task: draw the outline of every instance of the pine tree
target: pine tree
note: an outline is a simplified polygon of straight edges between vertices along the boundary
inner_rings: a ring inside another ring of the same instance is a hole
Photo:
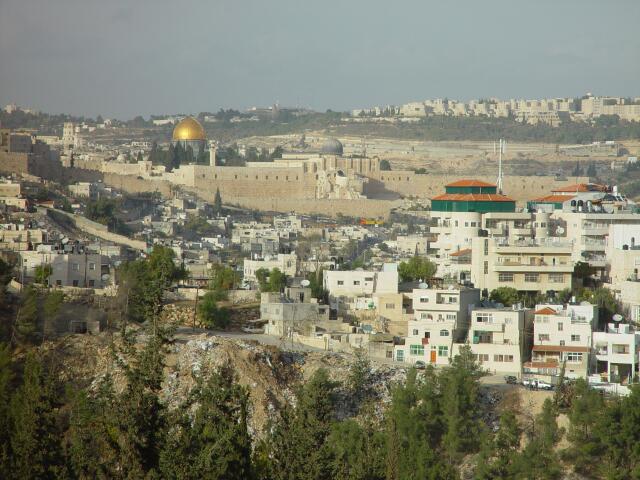
[[[38,295],[37,290],[33,287],[27,287],[23,293],[15,324],[15,336],[19,343],[26,343],[34,341],[37,335],[38,309]]]
[[[565,453],[572,461],[578,473],[589,474],[592,470],[594,461],[606,452],[600,443],[594,431],[605,406],[602,398],[599,392],[590,388],[584,379],[577,379],[569,415],[570,424],[567,438],[572,443]]]
[[[522,432],[515,415],[512,411],[506,411],[501,414],[499,429],[494,438],[481,442],[484,448],[482,449],[475,476],[476,480],[482,480],[505,479],[514,478],[515,470],[515,459],[517,458]]]
[[[525,478],[533,480],[553,480],[561,477],[562,471],[555,448],[562,435],[562,431],[557,424],[557,411],[551,399],[547,398],[543,405],[542,411],[535,419],[535,430],[529,432],[530,440],[522,452],[518,457],[515,464],[516,478]]]
[[[11,427],[9,406],[11,394],[11,385],[13,376],[12,369],[12,356],[9,344],[0,343],[0,478],[9,478],[10,470],[10,452],[9,448],[10,442],[10,431]]]
[[[59,429],[55,413],[57,407],[55,385],[51,374],[46,374],[43,368],[43,361],[33,353],[29,353],[26,359],[22,383],[11,400],[10,408],[11,428],[11,478],[21,479],[26,478],[54,478],[63,473],[65,463],[61,447],[62,433]]]
[[[275,480],[319,480],[325,478],[331,467],[331,460],[326,440],[331,431],[334,414],[335,390],[336,384],[330,380],[326,370],[319,368],[297,394],[297,406],[295,410],[290,406],[285,407],[281,413],[281,418],[275,427],[270,442],[270,477]]]
[[[164,478],[197,479],[204,478],[235,479],[242,480],[251,477],[251,442],[247,428],[248,392],[236,383],[236,378],[230,367],[226,366],[204,378],[199,376],[198,384],[183,407],[179,409],[178,419],[169,435],[169,440],[161,456],[161,473]],[[198,405],[193,416],[183,412],[192,411],[193,405]]]
[[[473,354],[469,345],[465,345],[460,348],[460,353],[452,361],[450,365],[440,374],[440,381],[442,385],[442,407],[445,425],[445,434],[443,440],[444,447],[451,459],[456,459],[462,454],[476,451],[479,446],[477,440],[480,434],[481,426],[479,419],[478,404],[479,379],[482,373],[477,363],[473,358]]]

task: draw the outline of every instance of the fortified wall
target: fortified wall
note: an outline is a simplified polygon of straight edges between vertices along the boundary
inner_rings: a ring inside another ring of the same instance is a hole
[[[426,197],[430,198],[443,193],[445,185],[465,177],[460,175],[445,175],[417,174],[412,171],[381,171],[365,185],[365,195],[372,197],[380,196],[392,192],[406,196]],[[543,196],[560,187],[581,183],[589,183],[589,177],[571,177],[567,180],[558,180],[553,176],[516,176],[510,175],[503,178],[503,190],[505,194],[522,204],[529,200]],[[490,183],[496,183],[496,177],[486,176],[474,176],[472,178]]]

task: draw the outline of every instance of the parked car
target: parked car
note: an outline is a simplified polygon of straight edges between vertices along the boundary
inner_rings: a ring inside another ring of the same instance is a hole
[[[417,369],[421,370],[426,368],[426,363],[423,361],[419,360],[415,362],[414,367]]]
[[[538,390],[553,390],[554,386],[550,383],[545,381],[534,378],[524,378],[521,384],[527,388]]]
[[[516,376],[508,375],[504,377],[506,383],[509,384],[517,384],[517,378]]]

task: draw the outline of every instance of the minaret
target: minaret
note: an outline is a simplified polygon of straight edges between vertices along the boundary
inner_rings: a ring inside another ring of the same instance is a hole
[[[217,149],[216,144],[212,141],[209,146],[209,164],[212,168],[216,166],[216,155]]]

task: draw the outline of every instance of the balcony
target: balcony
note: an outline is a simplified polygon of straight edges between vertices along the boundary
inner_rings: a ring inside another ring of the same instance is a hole
[[[605,226],[601,225],[584,225],[583,228],[582,233],[587,236],[603,236],[608,235],[608,225]]]
[[[544,262],[536,265],[532,265],[528,263],[508,262],[500,262],[493,265],[494,271],[497,272],[520,273],[567,273],[573,272],[573,265],[566,263],[558,263],[555,265],[544,263]]]

